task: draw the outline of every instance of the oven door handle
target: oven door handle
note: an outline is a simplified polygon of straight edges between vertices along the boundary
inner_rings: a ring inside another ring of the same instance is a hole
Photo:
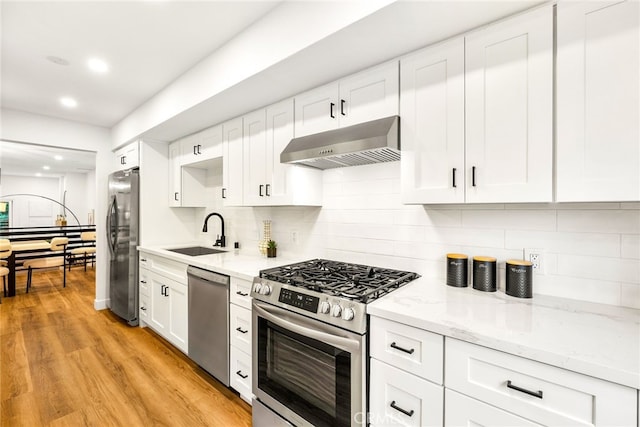
[[[360,342],[355,340],[339,336],[316,329],[303,326],[284,319],[270,312],[275,311],[284,316],[288,315],[288,311],[273,307],[269,307],[268,310],[254,303],[253,308],[259,316],[279,326],[296,333],[323,342],[332,346],[338,348],[354,353],[360,350]]]

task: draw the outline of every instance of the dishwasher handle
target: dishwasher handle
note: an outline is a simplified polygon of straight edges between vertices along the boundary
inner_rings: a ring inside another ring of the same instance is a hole
[[[226,275],[221,274],[211,271],[192,266],[188,266],[187,271],[188,277],[194,277],[199,279],[217,284],[228,286],[230,285],[230,277]]]

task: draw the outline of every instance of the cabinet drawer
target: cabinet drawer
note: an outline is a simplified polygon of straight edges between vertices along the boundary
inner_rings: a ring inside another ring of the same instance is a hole
[[[443,384],[443,336],[396,322],[372,316],[371,321],[371,356],[438,384]]]
[[[252,353],[251,349],[252,325],[251,311],[242,307],[239,307],[234,304],[230,304],[230,344],[250,355]]]
[[[230,386],[240,393],[241,397],[246,401],[251,402],[252,394],[251,387],[252,387],[251,356],[235,347],[231,345],[230,350]]]
[[[148,270],[144,268],[140,268],[139,271],[139,289],[140,297],[145,296],[149,297],[149,282],[150,284],[149,276],[149,272]]]
[[[166,277],[177,281],[186,285],[187,283],[187,273],[186,275],[187,265],[176,261],[142,252],[139,254],[139,264],[141,268],[146,268]]]
[[[447,338],[445,344],[445,386],[533,421],[546,425],[635,425],[637,414],[635,389],[630,388],[509,354],[453,339]]]
[[[147,295],[140,295],[139,308],[139,317],[141,321],[144,321],[145,325],[148,321],[149,317],[149,296]]]
[[[522,427],[530,427],[541,426],[523,418],[487,404],[463,395],[449,389],[445,389],[445,426],[484,426],[507,427],[517,426]]]
[[[234,277],[230,277],[230,301],[235,304],[248,309],[251,309],[251,299],[250,294],[252,283],[249,281],[241,279]]]
[[[442,425],[443,419],[443,387],[432,383],[375,359],[371,359],[370,413],[369,418],[372,427],[385,425],[412,426],[429,426]]]

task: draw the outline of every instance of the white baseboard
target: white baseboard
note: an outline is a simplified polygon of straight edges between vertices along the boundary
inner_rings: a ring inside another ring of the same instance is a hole
[[[98,311],[101,310],[107,309],[108,307],[108,305],[109,299],[97,300],[98,299],[94,300],[94,309]]]

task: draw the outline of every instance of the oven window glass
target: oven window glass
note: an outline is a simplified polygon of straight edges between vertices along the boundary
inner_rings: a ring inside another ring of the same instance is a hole
[[[259,388],[313,424],[320,426],[350,426],[351,389],[350,372],[351,354],[324,343],[292,332],[264,320],[260,318],[259,337],[259,369],[258,378]]]

